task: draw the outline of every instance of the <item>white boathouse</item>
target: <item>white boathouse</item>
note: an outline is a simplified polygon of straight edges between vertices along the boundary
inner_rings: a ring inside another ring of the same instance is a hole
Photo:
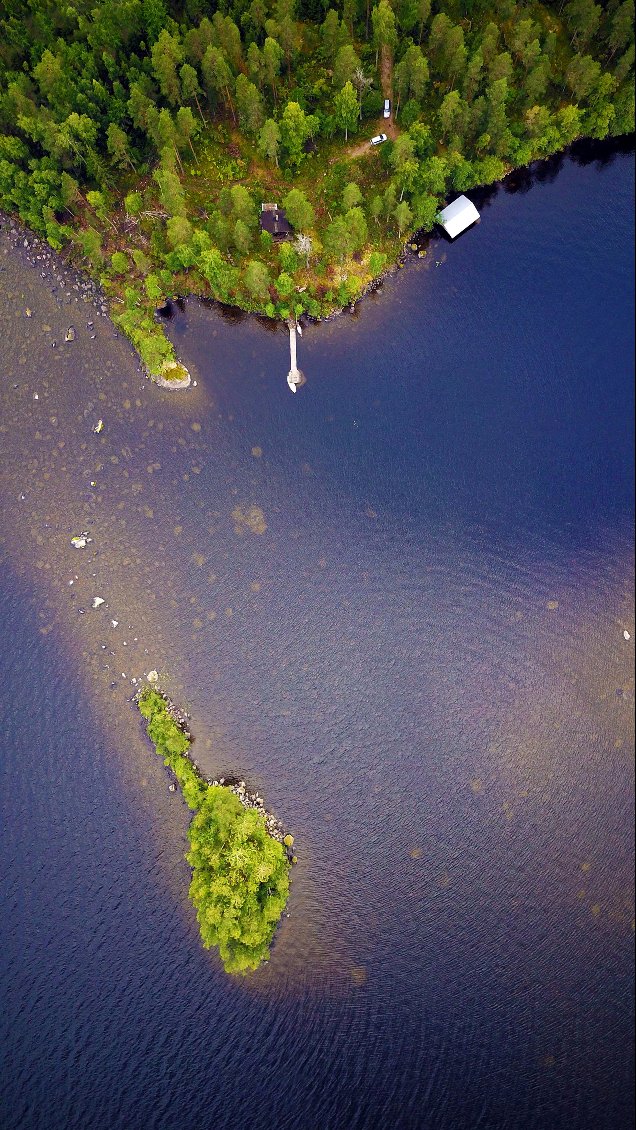
[[[447,233],[453,239],[479,219],[479,213],[473,203],[466,197],[462,195],[442,210],[438,215],[437,220]]]

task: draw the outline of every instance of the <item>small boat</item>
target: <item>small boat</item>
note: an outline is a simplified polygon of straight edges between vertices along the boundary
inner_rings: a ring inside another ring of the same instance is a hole
[[[292,392],[296,392],[297,390],[293,372],[290,370],[287,376],[287,383]]]
[[[296,323],[296,329],[298,333],[298,335],[302,337],[302,328],[300,324],[301,323]]]

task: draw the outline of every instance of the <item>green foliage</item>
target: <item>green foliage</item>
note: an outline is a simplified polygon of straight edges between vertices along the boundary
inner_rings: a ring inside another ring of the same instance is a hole
[[[283,271],[281,272],[276,280],[276,288],[281,298],[287,298],[291,296],[294,291],[294,282],[290,275]]]
[[[192,236],[192,224],[183,216],[177,215],[172,217],[167,221],[166,230],[168,242],[173,249],[177,249],[188,243]]]
[[[245,808],[228,788],[207,785],[187,755],[191,740],[172,716],[168,703],[158,691],[146,687],[138,697],[138,707],[147,724],[147,732],[157,752],[175,774],[187,804],[195,813],[188,831],[190,847],[186,857],[193,871],[189,894],[196,909],[203,946],[217,946],[226,972],[245,975],[269,957],[269,947],[289,894],[289,862],[284,846],[268,834],[263,813]]]
[[[236,100],[239,122],[244,132],[249,135],[255,135],[264,124],[265,117],[263,100],[256,86],[242,74],[238,74],[236,81]]]
[[[124,206],[127,213],[132,216],[138,216],[142,210],[143,204],[143,197],[139,192],[134,191],[127,194],[124,201]]]
[[[160,327],[154,323],[152,317],[136,311],[126,311],[125,313],[113,316],[113,319],[126,335],[138,351],[143,362],[149,373],[153,375],[160,375],[163,364],[168,360],[174,360],[174,352],[172,347],[165,337]]]
[[[419,119],[421,112],[421,105],[414,99],[408,99],[400,113],[400,118],[403,128],[409,130]]]
[[[354,182],[350,182],[345,187],[342,196],[343,209],[346,211],[362,203],[362,194],[358,184]]]
[[[351,45],[344,45],[338,50],[335,61],[333,72],[333,84],[337,90],[341,90],[347,82],[351,84],[357,72],[360,68],[360,60],[355,51]]]
[[[270,281],[268,270],[264,264],[258,261],[248,261],[245,271],[244,278],[245,286],[252,297],[261,301],[268,298]]]
[[[369,258],[369,269],[373,277],[378,276],[382,271],[386,262],[386,256],[377,252],[373,252]]]
[[[334,99],[334,111],[336,119],[340,127],[344,130],[345,136],[345,140],[347,140],[349,131],[354,131],[357,125],[358,117],[358,99],[351,81],[347,81],[342,88],[337,93]]]
[[[305,149],[305,143],[316,131],[318,127],[318,122],[314,115],[307,115],[297,102],[290,101],[285,107],[280,123],[280,135],[287,162],[291,167],[296,168],[306,156]]]
[[[243,974],[253,970],[269,956],[269,949],[277,923],[285,907],[289,893],[289,865],[284,847],[268,835],[262,814],[244,808],[232,793],[218,786],[209,788],[199,810],[194,817],[189,830],[190,850],[186,857],[193,869],[190,896],[196,908],[202,940],[205,947],[217,946],[225,969],[228,973]]]
[[[151,273],[145,277],[144,284],[146,293],[151,302],[158,304],[164,297],[162,288],[156,275]]]
[[[16,213],[58,249],[68,244],[76,263],[105,278],[120,323],[153,373],[173,351],[152,316],[153,303],[178,285],[198,288],[218,298],[279,315],[300,307],[319,315],[346,301],[373,276],[371,253],[395,257],[399,236],[414,226],[430,228],[448,190],[465,191],[563,147],[579,136],[617,136],[634,128],[634,0],[533,0],[435,0],[351,0],[327,10],[318,0],[234,0],[206,7],[201,0],[93,0],[69,5],[61,0],[11,0],[0,9],[0,207]],[[258,233],[258,204],[281,199],[296,232],[308,238],[277,254],[268,233]],[[343,145],[366,117],[370,134],[378,132],[385,81],[391,70],[396,132],[380,150]],[[126,285],[131,259],[141,278],[138,290]],[[357,198],[351,184],[359,184],[365,203]]]
[[[294,247],[289,243],[285,242],[280,245],[279,250],[279,260],[282,271],[292,274],[297,269],[298,263],[298,258]]]
[[[379,0],[378,5],[373,8],[371,12],[374,44],[377,53],[383,47],[393,50],[396,46],[398,39],[394,12],[387,0]]]
[[[314,226],[314,210],[312,206],[304,193],[298,189],[293,189],[283,198],[283,207],[291,224],[296,231],[306,231]]]
[[[414,227],[419,230],[429,231],[433,228],[439,208],[437,197],[423,193],[414,197],[412,202],[414,210]]]
[[[136,248],[132,252],[132,257],[136,267],[140,272],[145,273],[149,272],[150,262],[144,252]]]
[[[114,271],[118,274],[126,274],[130,268],[130,263],[128,257],[123,252],[117,251],[111,257],[111,264]]]
[[[400,201],[396,207],[394,213],[395,219],[398,229],[398,235],[401,236],[403,232],[411,226],[413,219],[413,214],[409,206],[406,201]]]
[[[157,38],[168,21],[167,7],[164,0],[142,0],[143,18],[148,42],[151,43]]]
[[[81,248],[86,258],[94,267],[100,266],[103,260],[102,249],[102,239],[100,233],[90,226],[88,229],[78,231],[75,237]]]
[[[273,161],[278,167],[281,141],[281,133],[278,124],[272,118],[265,121],[259,135],[258,146],[259,153],[268,160]]]

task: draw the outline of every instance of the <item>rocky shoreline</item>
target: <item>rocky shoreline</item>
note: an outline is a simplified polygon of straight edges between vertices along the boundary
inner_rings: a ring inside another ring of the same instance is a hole
[[[265,808],[264,799],[256,792],[250,792],[245,781],[234,777],[207,778],[189,751],[183,755],[189,761],[199,778],[211,787],[222,787],[233,793],[245,808],[255,810],[263,817],[268,834],[285,847],[290,862],[295,862],[295,858],[292,854],[293,836],[286,832],[281,821]],[[175,705],[166,693],[158,689],[155,680],[148,681],[163,700],[169,715],[192,745],[194,738],[189,728],[188,716]],[[178,786],[175,775],[170,768],[165,767],[172,780],[170,787],[171,791],[176,791]],[[141,688],[134,697],[134,702],[138,704],[145,688]]]
[[[65,258],[63,252],[56,251],[44,240],[31,231],[12,216],[0,210],[0,227],[13,249],[20,254],[25,266],[38,270],[43,281],[47,283],[60,308],[74,304],[91,304],[91,313],[110,321],[110,311],[107,297],[98,283],[94,281],[88,273],[70,264]],[[190,373],[180,362],[168,361],[159,374],[151,373],[143,363],[136,349],[132,346],[141,371],[145,377],[160,387],[172,391],[187,389],[193,383]],[[70,342],[76,338],[74,328],[70,323],[63,340]],[[112,324],[112,336],[117,338],[126,336]],[[86,325],[90,331],[94,331],[94,323],[89,320]],[[178,375],[172,379],[166,374],[179,370]],[[94,341],[98,334],[91,332],[89,337]],[[52,347],[56,346],[58,342],[52,341]]]
[[[7,213],[0,211],[0,226],[14,249],[20,253],[26,265],[39,270],[42,279],[52,285],[52,292],[56,297],[59,305],[70,305],[72,301],[92,302],[96,313],[103,317],[108,317],[109,313],[106,297],[100,287],[88,274],[69,265],[49,244]],[[115,330],[115,336],[120,337],[119,332]]]
[[[0,225],[14,249],[21,253],[27,266],[40,270],[41,278],[48,282],[60,306],[69,305],[73,302],[92,303],[92,309],[98,316],[106,319],[110,317],[107,297],[97,282],[87,273],[66,262],[63,253],[55,251],[48,243],[27,228],[12,216],[0,210]],[[376,277],[372,279],[351,305],[333,311],[322,317],[302,316],[302,321],[308,324],[317,324],[341,317],[348,309],[352,314],[361,300],[382,288],[384,282],[406,266],[410,258],[422,258],[423,252],[415,246],[415,236],[404,245],[404,251]],[[162,373],[150,373],[135,350],[140,368],[144,376],[158,386],[169,391],[180,391],[192,386],[192,376],[181,362],[167,362]],[[113,324],[113,337],[125,336]],[[179,370],[179,376],[171,379],[166,373]],[[86,328],[93,331],[93,323],[89,321]],[[194,293],[183,297],[202,298]],[[93,340],[98,335],[91,333]]]

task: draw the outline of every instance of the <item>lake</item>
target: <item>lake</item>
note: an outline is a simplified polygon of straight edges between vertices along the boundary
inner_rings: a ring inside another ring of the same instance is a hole
[[[633,1124],[634,768],[633,151],[602,146],[551,162],[474,197],[482,221],[452,244],[439,237],[350,315],[303,329],[298,358],[308,382],[293,397],[287,386],[287,330],[191,299],[166,324],[197,386],[179,395],[151,387],[90,289],[5,222],[0,231],[0,323],[3,334],[1,616],[3,707],[2,1123],[5,1128],[83,1127],[350,1130],[621,1128]],[[129,700],[152,667],[192,720],[195,758],[207,774],[243,776],[296,837],[292,895],[268,964],[244,981],[226,977],[215,954],[203,952],[188,897],[187,812],[146,740]],[[93,540],[81,551],[69,544],[82,531]]]

